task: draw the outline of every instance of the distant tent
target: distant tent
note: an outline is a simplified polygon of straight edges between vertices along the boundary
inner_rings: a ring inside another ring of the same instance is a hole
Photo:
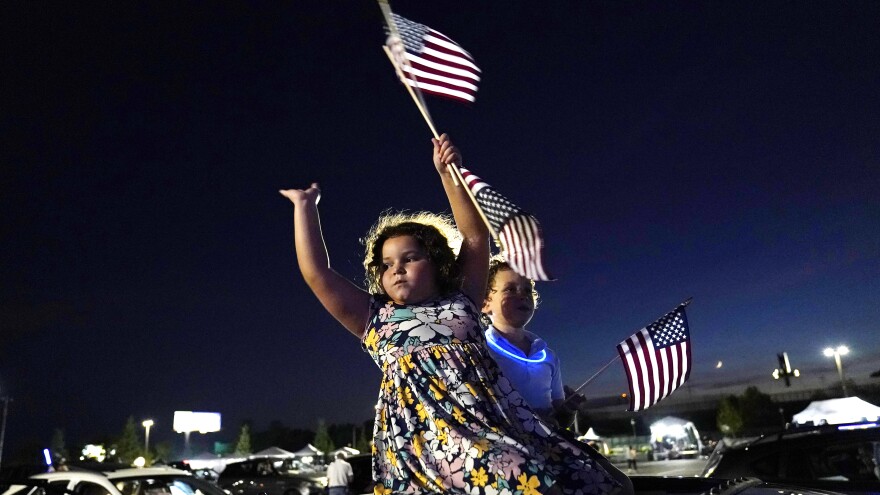
[[[803,411],[794,415],[792,423],[796,425],[812,424],[816,425],[827,424],[838,424],[880,420],[880,408],[857,397],[849,397],[811,402]]]
[[[293,453],[277,447],[271,447],[252,454],[251,453],[251,457],[275,457],[284,458],[293,457],[296,455]]]
[[[673,416],[667,416],[656,421],[650,425],[651,439],[655,447],[655,451],[668,451],[671,457],[680,456],[697,456],[701,453],[703,446],[699,433],[693,422]]]
[[[360,454],[360,451],[356,449],[349,447],[345,446],[335,450],[330,453],[330,458],[335,458],[338,453],[343,453],[347,457],[354,455]]]
[[[186,461],[190,468],[194,470],[203,469],[211,469],[216,472],[219,473],[223,471],[228,463],[233,462],[237,462],[245,460],[245,457],[238,455],[231,454],[226,456],[217,456],[210,453],[206,452],[187,459]]]
[[[592,427],[590,427],[586,433],[577,439],[584,441],[597,440],[601,440],[601,438],[597,435]]]
[[[217,455],[206,451],[189,458],[188,460],[214,460],[219,458],[220,456]]]
[[[322,455],[325,453],[310,444],[308,444],[301,449],[297,451],[292,453],[293,456],[301,457],[310,456],[317,456]]]

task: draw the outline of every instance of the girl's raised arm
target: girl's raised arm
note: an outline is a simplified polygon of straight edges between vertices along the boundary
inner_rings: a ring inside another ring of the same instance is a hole
[[[350,332],[359,338],[363,336],[369,316],[369,294],[355,285],[330,267],[328,253],[323,239],[317,205],[320,198],[320,190],[317,183],[313,183],[308,189],[293,189],[279,191],[294,204],[294,228],[296,253],[299,268],[307,284],[328,312]]]
[[[461,291],[479,306],[484,299],[487,280],[490,250],[489,241],[489,232],[474,204],[467,193],[465,184],[455,184],[448,166],[453,163],[461,166],[461,155],[445,133],[438,139],[432,139],[434,147],[433,160],[442,181],[458,229],[462,236],[462,244],[458,259],[464,278]]]

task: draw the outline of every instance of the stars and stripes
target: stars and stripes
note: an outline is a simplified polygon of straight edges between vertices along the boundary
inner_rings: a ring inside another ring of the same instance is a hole
[[[474,102],[481,71],[476,65],[471,55],[451,39],[427,26],[411,21],[392,12],[391,18],[397,29],[387,29],[392,33],[387,43],[391,52],[404,75],[406,84],[418,88],[424,92],[469,102]]]
[[[688,325],[685,309],[687,301],[648,326],[640,330],[619,344],[617,348],[624,366],[629,384],[630,411],[646,409],[669,395],[688,380],[691,369],[691,350]]]
[[[521,275],[534,280],[552,280],[545,270],[542,258],[544,243],[540,225],[534,217],[519,208],[467,169],[461,168],[461,174],[498,237],[505,257],[512,269]]]

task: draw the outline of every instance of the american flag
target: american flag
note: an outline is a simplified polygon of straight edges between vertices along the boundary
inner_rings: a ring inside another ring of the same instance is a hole
[[[391,18],[397,29],[388,29],[393,34],[389,37],[388,45],[398,65],[404,74],[406,83],[425,92],[469,102],[474,102],[481,71],[469,53],[448,37],[426,26],[392,13]]]
[[[687,301],[646,327],[640,330],[619,344],[617,348],[625,369],[629,384],[630,411],[646,409],[669,395],[688,379],[691,368],[691,348],[685,306],[691,301]]]
[[[542,258],[544,243],[540,226],[535,218],[522,210],[492,188],[478,177],[465,168],[460,168],[462,176],[499,238],[504,255],[513,270],[521,275],[534,280],[553,280],[545,271]]]

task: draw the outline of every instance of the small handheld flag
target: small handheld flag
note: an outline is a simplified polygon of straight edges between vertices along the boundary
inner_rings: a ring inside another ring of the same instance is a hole
[[[536,218],[522,210],[467,169],[462,167],[460,171],[465,182],[488,220],[489,225],[497,234],[505,258],[515,272],[530,279],[546,281],[552,279],[544,269],[543,256],[544,242],[540,225]]]
[[[688,324],[685,308],[691,300],[687,300],[673,310],[620,343],[617,348],[625,369],[629,385],[630,411],[646,409],[668,396],[688,379],[691,369],[691,349]]]
[[[404,83],[428,93],[468,102],[474,102],[480,79],[480,71],[470,54],[448,37],[424,25],[409,20],[391,12],[390,20],[396,28],[386,27],[390,35],[387,42],[397,64],[403,73]]]
[[[413,100],[435,137],[439,137],[421,93],[429,93],[469,102],[474,101],[481,72],[468,52],[446,36],[426,26],[409,20],[392,12],[386,0],[378,0],[386,21],[386,29],[389,34],[388,40],[384,49]],[[452,163],[449,167],[454,181],[466,182],[468,194],[501,249],[512,269],[521,275],[536,280],[554,280],[547,274],[542,260],[544,243],[540,226],[535,218],[522,210],[467,170]]]

